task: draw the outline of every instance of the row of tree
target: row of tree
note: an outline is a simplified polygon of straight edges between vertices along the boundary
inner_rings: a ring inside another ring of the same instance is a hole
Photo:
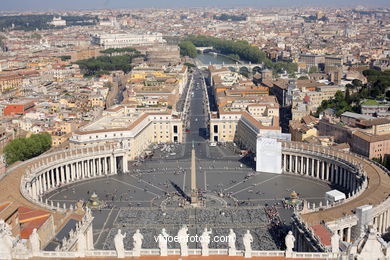
[[[46,133],[39,134],[34,134],[27,138],[17,138],[13,140],[5,146],[4,151],[5,156],[7,165],[10,165],[18,161],[24,161],[37,156],[43,153],[51,148],[52,141],[50,134]]]
[[[186,40],[191,42],[197,47],[205,47],[212,46],[216,50],[225,55],[233,54],[237,54],[240,58],[247,61],[251,61],[253,63],[260,63],[267,60],[265,53],[258,48],[250,45],[247,41],[240,41],[226,40],[213,37],[209,36],[197,35],[189,35]]]
[[[276,73],[281,73],[286,72],[290,74],[294,73],[298,68],[296,63],[286,62],[273,62],[265,56],[267,55],[257,47],[251,45],[246,41],[238,40],[240,41],[226,40],[210,36],[196,35],[190,35],[183,41],[179,44],[182,55],[186,55],[192,57],[196,57],[196,47],[213,47],[217,51],[225,55],[234,55],[234,57],[245,61],[249,61],[253,63],[264,63],[268,68],[272,69]]]
[[[107,74],[111,71],[121,70],[126,73],[130,72],[132,68],[131,64],[133,58],[143,56],[140,54],[135,54],[131,55],[125,54],[127,55],[111,56],[99,56],[99,57],[82,60],[76,62],[80,67],[81,70],[86,77],[93,76],[97,76]]]
[[[110,48],[100,51],[100,53],[105,54],[111,54],[109,55],[116,53],[125,53],[136,54],[140,54],[140,52],[134,48]]]
[[[213,18],[217,20],[226,21],[230,20],[233,21],[245,21],[247,18],[247,16],[243,14],[241,15],[233,15],[224,13],[220,15],[215,15]]]

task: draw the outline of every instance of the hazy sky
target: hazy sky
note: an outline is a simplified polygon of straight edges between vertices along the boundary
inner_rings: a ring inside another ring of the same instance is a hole
[[[390,7],[390,0],[324,0],[0,0],[0,11],[15,10],[39,10],[88,9],[121,8],[151,8],[155,7],[160,8],[185,7],[213,6],[220,7],[263,7],[286,6],[336,6],[347,7],[359,5],[359,4],[367,6],[383,6]]]

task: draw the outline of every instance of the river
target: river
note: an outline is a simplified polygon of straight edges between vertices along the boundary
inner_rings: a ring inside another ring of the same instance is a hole
[[[211,61],[211,64],[233,64],[237,63],[233,60],[225,56],[218,55],[214,55],[209,53],[204,53],[206,54],[198,54],[195,60],[198,65],[209,65]]]

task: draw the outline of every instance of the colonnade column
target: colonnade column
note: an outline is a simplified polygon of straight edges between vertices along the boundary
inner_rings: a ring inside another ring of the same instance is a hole
[[[37,197],[40,193],[40,189],[39,176],[36,176],[35,179],[36,193],[36,195]]]
[[[348,227],[347,230],[347,235],[346,242],[351,242],[351,227]]]
[[[79,166],[79,162],[76,162],[75,165],[75,178],[77,179],[81,178],[78,176],[80,175]]]
[[[58,173],[58,180],[57,184],[58,182],[57,186],[61,184],[63,180],[63,170],[62,166],[57,167],[56,169]]]
[[[84,179],[85,177],[85,161],[81,161],[81,179]]]
[[[55,175],[56,177],[55,182],[55,186],[58,187],[60,179],[59,169],[57,168],[53,169],[55,170]]]
[[[326,163],[325,176],[325,180],[328,181],[329,181],[329,177],[330,165],[328,161]]]
[[[65,168],[66,182],[67,183],[71,182],[70,175],[71,168],[70,170],[71,165],[69,164],[67,164],[63,167]]]
[[[35,182],[31,182],[32,194],[32,198],[35,199],[36,197],[36,187]]]
[[[309,159],[311,160],[311,171],[309,175],[312,176],[314,176],[314,159],[313,158]]]
[[[332,182],[333,178],[333,175],[334,165],[332,164],[329,165],[329,170],[328,181],[332,183],[333,181]]]
[[[72,163],[71,166],[71,175],[72,181],[75,181],[77,177],[76,172],[76,163]]]
[[[303,173],[303,162],[304,158],[301,156],[298,158],[300,159],[299,162],[299,171],[302,176]]]
[[[380,214],[378,220],[378,227],[377,231],[382,233],[382,226],[383,218],[383,214]]]
[[[110,174],[114,174],[112,173],[116,172],[115,157],[113,154],[111,157],[110,155],[110,166],[111,164],[110,170]]]
[[[109,175],[108,161],[108,157],[104,157],[104,162],[103,160],[104,164],[104,173],[107,175]]]
[[[42,175],[44,174],[42,174],[38,176],[39,180],[39,194],[42,195],[44,191],[43,190],[43,176]]]
[[[97,161],[97,165],[98,169],[97,172],[98,176],[100,176],[102,172],[101,167],[101,158],[98,158]]]
[[[92,161],[92,176],[95,177],[96,175],[96,158],[93,158]]]
[[[348,191],[349,193],[351,189],[352,177],[352,173],[349,171],[347,171],[347,187],[346,187]]]
[[[84,162],[85,170],[84,168],[85,172],[85,178],[89,178],[90,177],[89,166],[89,159],[85,160]]]
[[[48,172],[44,172],[43,177],[44,192],[46,192],[48,188],[47,187],[47,175],[46,177],[47,173]]]

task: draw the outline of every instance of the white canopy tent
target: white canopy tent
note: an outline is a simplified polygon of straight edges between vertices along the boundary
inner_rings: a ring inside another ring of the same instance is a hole
[[[346,195],[342,192],[338,190],[332,190],[327,192],[326,193],[326,198],[330,203],[337,202],[341,201],[342,200],[346,199]]]

